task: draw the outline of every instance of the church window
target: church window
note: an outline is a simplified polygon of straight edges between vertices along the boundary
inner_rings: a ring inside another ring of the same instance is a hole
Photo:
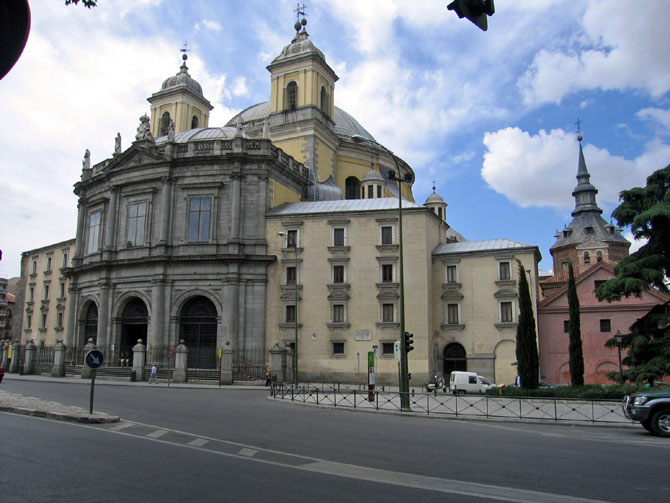
[[[295,110],[297,107],[297,84],[294,82],[290,82],[286,87],[286,108],[289,110]]]
[[[437,214],[440,219],[442,219],[442,208],[440,207],[438,208],[437,209]]]
[[[211,205],[211,197],[191,197],[189,205],[189,219],[188,242],[208,242],[210,233]]]
[[[162,114],[160,122],[160,135],[163,136],[167,135],[168,133],[169,128],[171,120],[170,113],[166,111]]]
[[[292,229],[287,231],[286,236],[286,248],[296,248],[298,245],[298,232],[296,229]]]
[[[611,332],[611,320],[609,319],[601,319],[600,322],[600,332]]]
[[[356,177],[350,176],[345,181],[345,198],[349,200],[355,199],[359,199],[358,193],[359,195],[358,187],[359,189],[359,181]]]
[[[321,110],[324,115],[328,116],[329,114],[329,105],[328,94],[324,86],[322,86],[321,89],[320,101],[321,105]]]
[[[393,243],[393,227],[391,226],[381,226],[381,243],[382,245],[391,244]]]
[[[296,323],[296,307],[294,304],[290,304],[285,306],[285,322],[288,323]]]
[[[511,271],[510,262],[506,261],[502,262],[499,262],[499,279],[502,280],[509,280],[511,277]]]
[[[381,198],[382,196],[382,188],[380,184],[378,187],[377,185],[377,198]]]
[[[36,274],[37,272],[37,262],[38,261],[34,260],[32,262],[32,273],[30,274]]]
[[[333,265],[332,272],[333,276],[332,279],[333,283],[337,284],[341,284],[345,283],[345,266],[343,265]]]
[[[332,304],[332,323],[345,323],[345,306],[342,304]]]
[[[333,231],[333,246],[345,246],[345,229],[343,228],[334,228]]]
[[[131,246],[141,246],[145,244],[145,228],[147,204],[145,201],[141,203],[134,203],[129,205],[128,210],[128,244]]]
[[[88,239],[87,248],[87,253],[93,253],[99,250],[100,246],[102,215],[101,211],[97,211],[89,215]]]
[[[587,235],[591,235],[594,234],[594,228],[590,226],[586,227],[585,228],[585,232]]]
[[[32,315],[27,315],[26,328],[31,328],[32,324]]]
[[[42,314],[41,321],[41,328],[44,329],[46,328],[47,322],[47,316],[46,314]]]
[[[590,264],[590,256],[589,252],[585,252],[584,255],[584,263],[586,264]]]
[[[44,289],[44,300],[50,299],[49,298],[49,285],[47,284],[45,284]]]
[[[51,271],[52,263],[52,257],[47,257],[47,263],[45,272],[49,272]]]
[[[294,266],[287,266],[286,269],[286,284],[289,285],[295,285],[297,280],[297,268]]]
[[[459,304],[447,304],[447,324],[459,324]]]
[[[394,322],[394,307],[395,307],[393,303],[385,303],[383,304],[382,305],[382,313],[381,321],[384,322]]]
[[[193,129],[198,128],[199,124],[199,120],[197,116],[195,114],[192,118],[191,125],[191,129]]]
[[[384,283],[388,283],[393,282],[393,264],[382,264],[381,267],[381,281]]]
[[[447,283],[456,283],[458,282],[457,271],[457,266],[455,265],[448,265],[446,269],[446,275]]]
[[[374,187],[371,185],[370,184],[367,188],[367,196],[369,199],[374,198]]]

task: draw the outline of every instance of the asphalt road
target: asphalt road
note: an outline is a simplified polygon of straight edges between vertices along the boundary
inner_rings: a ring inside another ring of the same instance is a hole
[[[123,422],[104,425],[80,425],[0,413],[0,501],[112,501],[127,500],[162,501],[427,501],[472,502],[477,501],[572,502],[667,501],[670,488],[667,466],[670,459],[670,440],[653,437],[640,428],[524,424],[405,416],[319,408],[271,401],[265,389],[253,390],[112,386],[97,383],[94,409],[121,417]],[[72,384],[4,380],[3,390],[87,408],[90,388],[84,383]]]

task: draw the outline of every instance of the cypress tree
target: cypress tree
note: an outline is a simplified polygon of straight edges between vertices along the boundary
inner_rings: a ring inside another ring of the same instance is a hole
[[[521,387],[528,389],[533,389],[537,388],[539,380],[539,362],[535,321],[529,287],[523,266],[519,260],[517,260],[519,272],[519,317],[516,334],[516,352],[518,369],[518,373],[521,378]]]
[[[569,308],[569,367],[572,386],[582,386],[584,383],[584,366],[580,319],[580,305],[577,293],[573,267],[570,262],[569,269],[568,291],[567,292]]]

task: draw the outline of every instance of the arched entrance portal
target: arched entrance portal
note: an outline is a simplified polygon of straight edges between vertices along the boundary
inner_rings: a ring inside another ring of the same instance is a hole
[[[466,352],[462,345],[455,343],[450,343],[445,347],[443,352],[444,376],[447,381],[452,371],[466,371],[467,367]]]
[[[216,309],[212,302],[205,297],[199,296],[188,301],[183,307],[180,318],[180,338],[184,340],[188,350],[187,367],[193,368],[216,369],[217,316]]]
[[[98,320],[98,312],[97,305],[92,301],[87,308],[84,323],[84,337],[83,344],[81,345],[82,349],[86,343],[87,344],[90,338],[95,345],[97,342]]]
[[[121,322],[121,334],[119,348],[119,358],[129,363],[132,357],[132,348],[140,338],[144,344],[147,345],[147,335],[148,315],[146,306],[143,301],[138,298],[135,298],[128,302],[124,309]]]

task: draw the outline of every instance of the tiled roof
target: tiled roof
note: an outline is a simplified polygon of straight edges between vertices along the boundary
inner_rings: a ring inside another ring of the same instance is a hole
[[[473,252],[529,248],[536,248],[535,246],[507,239],[491,239],[493,240],[470,241],[451,243],[446,243],[442,244],[435,249],[433,255],[446,254],[453,254]]]
[[[288,203],[275,208],[268,212],[266,216],[273,216],[343,212],[369,211],[398,209],[398,200],[394,198],[379,198],[377,199],[335,200],[310,202]],[[418,208],[425,208],[415,203],[403,199],[402,204],[403,209]]]

